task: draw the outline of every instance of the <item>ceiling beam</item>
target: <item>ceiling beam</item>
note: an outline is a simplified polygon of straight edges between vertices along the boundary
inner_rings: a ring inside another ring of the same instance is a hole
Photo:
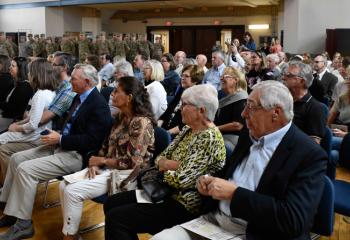
[[[246,5],[250,7],[255,8],[259,6],[253,2],[249,0],[243,0],[242,2]]]
[[[154,9],[140,10],[136,13],[131,11],[121,10],[115,12],[111,19],[142,20],[152,18],[171,18],[194,17],[220,17],[218,16],[227,17],[240,17],[244,16],[265,15],[271,15],[271,6],[265,5],[267,6],[261,6],[254,8],[243,6],[239,7],[235,6],[233,8],[225,7],[209,7],[205,8],[201,7],[197,7],[193,9],[184,9],[180,13],[177,8],[171,8],[163,9],[159,12],[155,12]]]

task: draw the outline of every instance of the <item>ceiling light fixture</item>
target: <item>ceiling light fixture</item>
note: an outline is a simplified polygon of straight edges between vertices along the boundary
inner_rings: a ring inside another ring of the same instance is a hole
[[[269,29],[269,24],[251,24],[253,25],[248,25],[248,29],[251,30],[264,30]]]

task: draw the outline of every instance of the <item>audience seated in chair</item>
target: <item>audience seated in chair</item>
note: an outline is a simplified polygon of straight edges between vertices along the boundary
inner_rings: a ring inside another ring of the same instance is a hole
[[[200,193],[207,197],[207,212],[202,218],[228,231],[238,239],[309,239],[309,232],[323,192],[326,163],[327,156],[319,146],[292,123],[293,113],[293,99],[288,90],[284,85],[276,81],[265,81],[256,85],[248,98],[246,106],[242,114],[246,121],[250,135],[246,134],[240,136],[238,144],[229,163],[219,175],[219,177],[209,176],[201,176],[197,186]],[[157,240],[164,239],[168,240],[177,239],[197,239],[193,234],[178,225],[155,235],[152,239]],[[126,224],[115,225],[120,229]],[[132,238],[122,237],[123,240]],[[115,219],[114,222],[122,222]]]
[[[167,184],[173,188],[173,193],[171,197],[165,199],[161,202],[157,203],[146,204],[137,202],[135,191],[123,192],[112,196],[105,202],[104,209],[106,217],[105,235],[105,239],[115,239],[116,235],[120,239],[137,239],[137,233],[148,232],[153,234],[171,226],[185,222],[196,217],[200,210],[202,199],[199,193],[195,188],[197,178],[201,175],[205,174],[214,175],[221,169],[225,161],[225,149],[223,139],[218,129],[213,123],[214,116],[218,106],[217,91],[212,85],[198,85],[185,90],[181,98],[182,104],[182,114],[184,121],[187,125],[183,129],[170,145],[156,158],[156,165],[160,171],[164,172],[164,179]]]
[[[112,123],[108,106],[103,98],[95,87],[98,81],[97,72],[95,68],[90,65],[77,64],[74,68],[71,79],[72,89],[78,94],[74,99],[63,128],[62,134],[52,130],[47,135],[40,138],[44,145],[28,150],[16,153],[11,156],[9,167],[6,175],[5,182],[0,195],[0,201],[6,203],[4,211],[4,215],[0,220],[0,227],[11,226],[7,232],[2,235],[0,239],[15,239],[28,238],[34,236],[34,230],[32,220],[32,211],[36,193],[37,185],[40,181],[47,181],[56,177],[72,173],[80,170],[87,165],[87,159],[82,158],[92,149],[99,149],[103,141],[110,131]]]
[[[225,96],[219,100],[219,106],[214,122],[218,127],[224,138],[226,147],[228,147],[232,152],[236,145],[241,131],[245,126],[245,122],[241,114],[243,110],[248,96],[247,92],[247,84],[244,75],[238,69],[231,67],[226,67],[224,70],[223,75],[221,79],[221,86],[222,90],[225,94]]]
[[[310,66],[299,61],[290,61],[288,68],[284,74],[283,78],[287,87],[290,91],[293,97],[294,105],[294,114],[293,123],[298,127],[306,134],[310,136],[316,143],[320,144],[321,139],[325,137],[326,125],[327,117],[323,109],[322,103],[318,102],[308,91],[308,89],[312,83],[312,69]]]
[[[1,176],[0,181],[3,185],[9,161],[9,159],[13,153],[25,150],[39,146],[41,144],[40,139],[40,133],[47,128],[52,128],[52,122],[48,121],[44,124],[40,123],[45,111],[46,111],[56,95],[55,91],[58,87],[60,82],[58,74],[54,70],[50,63],[45,59],[37,59],[29,64],[29,81],[35,93],[30,102],[31,109],[23,120],[13,123],[9,126],[8,131],[0,135],[0,154]]]
[[[181,87],[176,93],[174,98],[166,110],[161,116],[158,121],[158,125],[167,130],[171,135],[176,136],[182,129],[184,125],[182,122],[181,109],[181,97],[184,90],[193,86],[201,83],[203,79],[204,75],[203,70],[199,67],[195,65],[187,65],[183,70],[181,77]]]
[[[11,62],[10,69],[10,73],[14,81],[14,87],[11,91],[6,97],[5,101],[1,101],[0,104],[1,115],[0,118],[0,131],[6,130],[11,123],[15,120],[21,120],[28,104],[29,99],[33,96],[33,90],[30,85],[28,79],[28,59],[21,57],[15,57]]]
[[[140,169],[149,165],[150,158],[153,157],[151,153],[154,147],[154,131],[153,126],[154,122],[153,115],[148,93],[144,91],[144,86],[135,77],[123,77],[118,80],[118,85],[112,93],[113,105],[117,107],[120,111],[117,115],[109,137],[103,145],[97,156],[92,156],[89,160],[88,174],[85,179],[74,183],[69,183],[63,180],[60,185],[60,195],[62,206],[62,212],[64,224],[62,232],[65,235],[64,240],[73,239],[78,239],[77,233],[79,229],[80,220],[83,209],[83,202],[88,199],[92,199],[107,193],[109,187],[108,183],[113,169],[125,170],[134,169],[123,181],[120,185],[120,189],[130,190],[128,186],[136,186],[136,178]]]
[[[166,97],[167,95],[165,90],[163,86],[160,82],[164,80],[164,71],[162,66],[160,62],[156,60],[148,60],[144,63],[143,70],[144,77],[145,83],[145,87],[149,94],[155,119],[158,120],[160,116],[164,113],[167,108],[167,101]]]

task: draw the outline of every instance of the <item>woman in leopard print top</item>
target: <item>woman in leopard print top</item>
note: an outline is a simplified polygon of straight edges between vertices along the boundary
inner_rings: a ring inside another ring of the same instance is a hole
[[[199,193],[196,189],[196,182],[198,177],[205,174],[213,175],[217,172],[222,169],[225,161],[225,148],[223,139],[220,132],[213,122],[218,105],[217,91],[212,85],[196,85],[185,90],[181,98],[182,106],[181,112],[183,121],[186,125],[180,133],[164,152],[159,155],[156,160],[156,164],[160,171],[164,171],[164,179],[174,190],[173,195],[159,203],[154,203],[148,204],[142,203],[138,203],[135,191],[119,193],[110,197],[105,204],[104,208],[106,216],[105,239],[109,240],[117,238],[122,240],[131,239],[137,239],[137,233],[147,232],[153,234],[170,227],[190,220],[194,218],[199,214],[201,207],[201,197]]]

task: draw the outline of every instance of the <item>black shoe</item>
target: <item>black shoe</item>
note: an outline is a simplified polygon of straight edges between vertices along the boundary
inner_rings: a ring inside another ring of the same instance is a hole
[[[16,217],[6,215],[2,215],[4,216],[0,219],[0,228],[5,227],[11,226],[15,224],[17,219]]]

